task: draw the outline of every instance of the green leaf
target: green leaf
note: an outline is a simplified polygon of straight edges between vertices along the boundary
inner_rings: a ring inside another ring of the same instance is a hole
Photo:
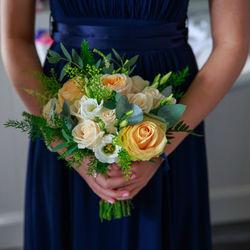
[[[87,64],[92,65],[94,65],[95,60],[94,59],[93,54],[89,47],[88,42],[85,40],[83,40],[81,46],[81,56],[83,63],[84,68]]]
[[[98,69],[100,67],[102,60],[100,59],[96,62],[95,67]]]
[[[72,139],[72,137],[67,134],[63,128],[61,131],[64,138],[67,142],[71,141]]]
[[[162,94],[166,97],[169,97],[172,93],[172,86],[169,86],[165,88],[161,93]]]
[[[52,57],[60,57],[61,59],[61,55],[55,51],[51,50],[48,50],[48,54]]]
[[[56,105],[54,99],[51,99],[50,106],[49,119],[52,119],[54,116],[54,110],[56,109]]]
[[[63,104],[62,112],[59,114],[64,117],[66,117],[64,118],[70,117],[70,105],[68,100],[66,100]]]
[[[78,150],[78,144],[76,143],[68,147],[66,153],[66,157],[69,157],[70,156]]]
[[[60,149],[65,148],[68,144],[68,142],[64,142],[58,145],[54,148],[53,148],[52,152],[55,152]]]
[[[63,57],[48,57],[47,55],[48,62],[52,64],[58,63],[62,58]]]
[[[67,72],[66,71],[67,67],[71,64],[69,63],[70,62],[66,63],[62,69],[60,74],[59,81],[62,81],[66,75]]]
[[[133,110],[134,111],[133,114],[126,118],[128,121],[128,125],[134,125],[140,123],[143,119],[143,113],[141,109],[138,105],[134,104],[131,104],[131,106],[130,110]]]
[[[71,131],[73,127],[72,120],[70,117],[66,117],[68,118],[64,118],[64,122],[69,131]]]
[[[113,48],[112,47],[112,51],[117,59],[120,61],[122,61],[122,59],[118,52]]]
[[[164,118],[168,124],[168,128],[170,128],[174,126],[180,119],[182,116],[186,108],[186,106],[182,104],[172,104],[170,105],[165,105],[161,107],[158,111],[157,115]]]
[[[116,107],[116,102],[112,101],[107,101],[109,102],[104,102],[103,105],[105,108],[111,109],[115,109]]]
[[[117,103],[121,95],[120,93],[116,92],[115,95],[115,100]]]
[[[124,118],[124,117],[128,120],[128,125],[133,125],[138,123],[142,121],[143,119],[143,113],[139,106],[138,106],[135,104],[130,104],[127,97],[128,96],[122,95],[121,96],[117,103],[116,110],[116,118],[120,120],[120,119]],[[133,110],[134,111],[132,115],[128,117],[125,117],[125,116],[126,113],[131,110]]]
[[[69,53],[63,44],[63,43],[60,42],[60,46],[63,53],[68,60],[72,61],[71,55]]]
[[[127,64],[126,63],[126,67],[130,67],[134,65],[138,59],[139,57],[139,55],[137,55],[135,56],[130,59],[129,60]]]
[[[72,49],[72,54],[73,62],[74,62],[80,66],[81,67],[83,67],[83,63],[82,59],[79,55],[75,49]]]
[[[152,118],[156,119],[164,123],[166,123],[166,120],[164,118],[157,115],[151,113],[147,113],[147,117],[148,116]]]

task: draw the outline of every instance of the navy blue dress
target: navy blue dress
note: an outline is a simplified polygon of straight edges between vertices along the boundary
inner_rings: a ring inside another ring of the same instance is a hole
[[[100,223],[98,215],[98,207],[99,197],[95,195],[78,173],[64,165],[64,161],[57,161],[57,153],[51,153],[46,147],[42,141],[38,139],[34,142],[30,142],[27,175],[25,209],[25,226],[24,249],[29,250],[161,250],[211,250],[207,170],[204,137],[188,136],[169,157],[171,171],[166,171],[161,166],[148,184],[133,200],[134,206],[131,217]],[[88,24],[118,26],[126,21],[131,24],[140,22],[144,23],[144,30],[147,34],[147,23],[168,23],[185,22],[189,0],[51,0],[51,10],[54,21],[71,25]],[[154,48],[143,50],[139,48],[118,50],[120,52],[126,52],[128,57],[138,54],[140,55],[137,65],[133,74],[141,75],[144,79],[152,80],[155,75],[159,73],[165,74],[171,70],[181,70],[189,65],[189,75],[181,90],[186,90],[197,73],[197,66],[192,50],[188,44],[185,43],[171,48]],[[47,75],[52,66],[46,61],[44,71]],[[59,43],[55,42],[51,47],[60,53]],[[200,133],[204,133],[202,122],[195,130]],[[63,64],[58,64],[55,71],[59,72]],[[109,53],[111,48],[104,49],[104,53]],[[67,45],[68,50],[74,46]]]

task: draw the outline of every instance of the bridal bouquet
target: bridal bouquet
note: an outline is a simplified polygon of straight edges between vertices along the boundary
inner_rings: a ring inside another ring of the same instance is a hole
[[[9,120],[4,126],[13,127],[27,133],[34,139],[39,136],[43,139],[48,146],[53,142],[58,140],[63,142],[52,150],[56,151],[64,148],[64,152],[57,157],[61,159],[67,159],[66,164],[71,167],[81,167],[81,163],[85,157],[89,157],[88,170],[89,175],[101,174],[107,175],[110,163],[118,163],[125,178],[129,179],[132,173],[131,168],[131,161],[148,161],[161,155],[166,145],[173,137],[173,132],[185,132],[196,135],[183,121],[179,121],[185,109],[185,105],[175,103],[183,94],[175,89],[183,82],[188,72],[188,67],[180,72],[170,72],[164,75],[158,74],[152,82],[148,81],[137,75],[131,76],[139,56],[135,56],[130,59],[125,59],[125,55],[121,56],[116,50],[112,49],[113,54],[104,55],[100,50],[90,50],[87,41],[82,42],[80,55],[74,48],[70,54],[62,43],[61,45],[62,53],[60,54],[52,50],[48,51],[48,62],[56,64],[60,61],[66,62],[58,78],[52,67],[50,77],[37,72],[33,73],[39,80],[42,86],[41,90],[32,91],[28,89],[23,89],[35,97],[41,106],[41,116],[35,116],[23,111],[23,121]],[[99,215],[101,220],[106,219],[119,218],[130,215],[131,200],[117,201],[113,204],[100,200]],[[101,58],[95,63],[93,53],[97,53]],[[59,83],[67,79],[63,85]]]

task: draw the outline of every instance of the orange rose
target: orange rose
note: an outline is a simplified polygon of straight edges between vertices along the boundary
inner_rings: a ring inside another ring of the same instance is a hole
[[[73,78],[64,83],[63,87],[58,91],[58,98],[61,103],[64,103],[67,99],[71,105],[72,104],[77,100],[81,99],[81,98],[84,94],[85,93],[83,88],[81,88],[81,86],[84,82],[84,80],[79,78]]]
[[[121,143],[123,148],[127,150],[132,160],[134,161],[138,160],[147,161],[154,157],[158,157],[162,153],[167,142],[166,135],[166,124],[159,121],[153,118],[146,116],[145,115],[143,121],[135,125],[126,127],[121,130],[118,135],[119,140]]]

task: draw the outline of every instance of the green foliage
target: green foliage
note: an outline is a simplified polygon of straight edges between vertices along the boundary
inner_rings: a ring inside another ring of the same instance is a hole
[[[126,150],[122,148],[122,149],[119,150],[118,154],[119,160],[118,165],[121,166],[122,170],[122,172],[125,176],[127,180],[129,179],[131,174],[132,174],[131,159],[130,155],[129,154]]]
[[[192,135],[202,137],[200,136],[204,136],[202,135],[197,133],[190,129],[189,125],[187,125],[187,124],[183,122],[185,121],[181,121],[179,122],[173,127],[167,130],[166,135],[166,136],[168,140],[168,144],[170,144],[170,140],[174,138],[174,135],[172,135],[176,132],[185,132]]]
[[[107,176],[107,172],[110,170],[107,168],[109,165],[109,163],[103,163],[98,160],[94,155],[91,155],[89,158],[88,168],[87,173],[89,176],[93,176],[93,172],[99,173],[105,176]]]
[[[36,99],[38,104],[42,104],[44,106],[50,99],[57,98],[58,91],[61,87],[61,86],[57,79],[57,76],[53,68],[50,71],[51,76],[48,76],[41,72],[30,72],[39,82],[41,86],[41,87],[35,90],[32,90],[23,88],[24,91],[30,94]]]
[[[94,65],[95,62],[93,54],[88,45],[88,42],[84,40],[81,45],[81,58],[83,62],[83,68],[84,68],[88,65]]]
[[[171,74],[165,82],[161,84],[158,88],[161,93],[167,86],[172,86],[174,90],[175,89],[181,85],[181,84],[185,82],[187,76],[188,74],[189,68],[188,66],[183,70],[175,72],[172,72]]]

